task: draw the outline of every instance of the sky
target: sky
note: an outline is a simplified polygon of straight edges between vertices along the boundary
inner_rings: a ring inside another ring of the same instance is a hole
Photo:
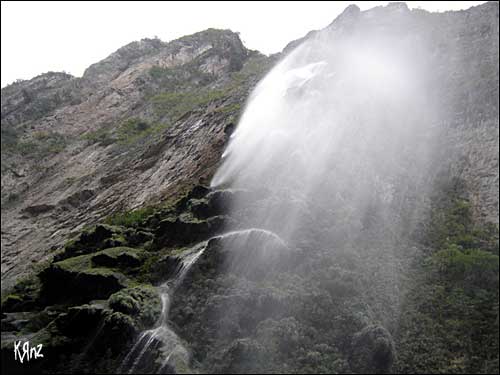
[[[133,2],[57,2],[1,1],[1,87],[5,86],[18,79],[29,79],[48,71],[64,71],[80,77],[88,66],[103,59],[122,46],[135,40],[158,37],[165,42],[209,28],[230,29],[239,33],[246,47],[267,54],[279,52],[291,41],[300,38],[310,31],[326,27],[350,4],[355,3],[363,10],[389,3],[385,1],[358,1],[250,2],[173,2]],[[413,8],[419,7],[431,11],[457,10],[480,4],[485,1],[408,1],[408,7]]]

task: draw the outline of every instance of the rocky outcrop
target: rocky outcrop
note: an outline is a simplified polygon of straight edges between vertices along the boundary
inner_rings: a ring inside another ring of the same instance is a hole
[[[183,236],[162,230],[164,220],[169,217],[194,217],[189,208],[191,199],[204,199],[209,191],[206,187],[197,186],[182,198],[167,206],[157,208],[149,215],[125,222],[129,226],[99,224],[83,232],[75,240],[69,241],[55,259],[29,278],[17,283],[2,300],[2,363],[10,371],[21,371],[20,363],[12,362],[12,346],[14,340],[33,338],[44,347],[44,352],[49,358],[37,371],[49,372],[84,371],[116,372],[138,334],[154,326],[167,306],[160,300],[158,285],[176,276],[183,257],[190,252],[189,245],[202,233],[203,238],[213,236],[219,228],[213,227],[213,222],[219,220],[218,216],[196,221],[203,229],[201,233],[197,226],[186,226],[182,228]],[[154,360],[161,354],[154,344],[151,348],[152,362],[148,365],[155,367]],[[94,359],[99,350],[107,353],[99,364]],[[133,218],[137,217],[133,211],[126,214]],[[80,352],[82,347],[87,347],[89,351]]]
[[[201,181],[207,182],[216,166],[229,135],[227,128],[233,126],[249,91],[267,69],[271,60],[244,47],[237,34],[230,31],[212,29],[166,43],[154,38],[131,43],[87,69],[82,79],[59,73],[49,73],[28,81],[19,82],[2,89],[2,288],[8,286],[35,263],[50,257],[51,250],[60,246],[74,233],[114,212],[167,200]]]

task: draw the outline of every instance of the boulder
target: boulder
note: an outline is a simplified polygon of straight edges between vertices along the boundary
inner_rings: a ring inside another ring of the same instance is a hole
[[[198,220],[194,219],[190,220],[181,217],[173,219],[165,219],[160,222],[155,234],[155,238],[153,244],[153,248],[159,248],[167,246],[182,245],[202,241],[211,237],[221,230],[226,221],[225,217],[221,216],[216,216],[205,220]]]
[[[130,267],[135,267],[141,265],[143,261],[141,257],[141,251],[132,248],[124,247],[115,247],[117,248],[112,248],[101,251],[91,257],[92,263],[96,266],[125,268]]]
[[[88,254],[54,263],[39,274],[42,282],[41,300],[46,303],[53,303],[59,301],[70,302],[85,302],[94,299],[108,298],[113,293],[125,287],[127,283],[126,277],[122,274],[106,268],[91,268],[90,263],[90,259]]]
[[[55,261],[59,261],[80,255],[92,253],[106,248],[122,246],[126,245],[127,243],[124,237],[124,231],[121,227],[103,224],[98,224],[92,228],[83,232],[75,239],[66,244],[63,252],[55,257]]]
[[[134,325],[136,328],[141,330],[151,328],[159,318],[162,310],[162,304],[158,292],[152,286],[144,285],[124,289],[111,295],[108,301],[110,307],[113,311],[125,314],[133,318]]]

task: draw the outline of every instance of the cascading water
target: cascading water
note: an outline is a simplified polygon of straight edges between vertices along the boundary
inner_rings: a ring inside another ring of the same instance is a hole
[[[410,35],[393,35],[382,28],[358,27],[351,29],[341,22],[321,32],[298,47],[282,60],[256,87],[224,154],[222,164],[212,180],[212,185],[270,192],[265,202],[251,208],[246,202],[234,201],[231,214],[243,210],[247,213],[243,227],[260,227],[274,232],[292,245],[298,245],[306,240],[302,233],[314,226],[319,229],[305,236],[323,247],[339,241],[341,237],[353,239],[372,224],[391,231],[384,239],[407,230],[419,206],[417,202],[425,197],[426,181],[436,116],[428,90],[429,82],[428,67],[422,58],[429,54],[424,43]]]
[[[288,329],[328,322],[328,315],[318,315],[312,323],[307,321],[317,312],[310,304],[340,320],[352,321],[352,329],[387,342],[380,371],[387,371],[393,358],[392,340],[386,328],[395,332],[401,303],[399,289],[402,264],[399,255],[411,249],[409,237],[422,216],[428,192],[436,123],[439,119],[432,102],[429,60],[431,53],[422,39],[415,38],[406,28],[404,14],[396,10],[393,22],[388,28],[373,27],[368,14],[364,23],[339,21],[309,39],[285,57],[258,85],[250,97],[244,112],[223,156],[222,163],[212,180],[212,188],[223,187],[258,192],[256,201],[235,199],[229,211],[230,216],[239,218],[241,228],[260,228],[274,235],[259,239],[248,257],[249,241],[244,235],[222,243],[227,277],[222,282],[231,293],[215,299],[225,305],[236,295],[246,295],[247,300],[261,294],[255,305],[236,304],[221,309],[220,331],[232,333],[219,338],[222,354],[214,349],[213,358],[223,355],[226,361],[220,368],[207,366],[218,371],[287,371],[300,364],[262,365],[271,354],[259,352],[261,345],[274,345],[284,338],[280,329],[264,334],[263,325],[257,325],[248,315],[259,316],[267,325],[300,323]],[[330,346],[349,339],[348,334],[339,334],[339,327],[334,324],[309,342],[310,347],[332,340]],[[350,296],[347,290],[367,275],[371,275],[365,291],[355,285]],[[347,343],[336,348],[355,359],[357,354]],[[288,252],[277,245],[276,238],[287,244]],[[351,369],[364,370],[352,360]],[[342,298],[342,305],[327,301]],[[262,298],[271,300],[260,306]],[[392,27],[401,33],[387,32]],[[286,343],[287,351],[294,346]]]
[[[411,235],[422,216],[428,192],[437,113],[433,107],[429,67],[423,57],[430,54],[425,43],[411,34],[387,32],[385,28],[371,27],[369,15],[364,25],[340,21],[309,39],[285,57],[258,85],[249,98],[246,108],[223,156],[222,164],[212,180],[212,187],[226,189],[224,194],[214,191],[219,196],[234,196],[226,213],[238,223],[227,228],[228,233],[207,241],[210,252],[197,263],[190,285],[182,284],[175,296],[171,318],[179,329],[178,334],[191,345],[198,369],[216,372],[285,372],[314,369],[329,372],[364,372],[374,368],[381,372],[388,372],[395,354],[391,333],[396,332],[401,301],[400,288],[404,254],[413,251]],[[187,362],[187,352],[166,322],[172,289],[164,289],[164,315],[156,328],[143,334],[127,359],[133,372],[152,342],[163,340],[165,367],[176,356]],[[393,28],[404,30],[404,15],[398,13]]]
[[[193,247],[188,253],[184,255],[174,276],[157,288],[159,292],[162,304],[162,309],[161,314],[154,328],[143,332],[140,336],[123,361],[118,371],[132,373],[136,372],[147,351],[153,347],[159,348],[162,354],[163,361],[157,370],[160,372],[173,362],[180,361],[187,365],[189,358],[189,353],[183,345],[181,340],[171,328],[168,322],[168,317],[172,296],[176,289],[182,281],[191,267],[206,249],[207,243],[206,241]],[[175,363],[172,367],[175,367]]]

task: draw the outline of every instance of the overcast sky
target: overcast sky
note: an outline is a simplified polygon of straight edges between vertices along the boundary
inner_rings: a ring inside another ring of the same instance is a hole
[[[379,5],[385,5],[389,2],[366,1],[296,2],[88,2],[29,2],[1,1],[1,86],[3,87],[17,79],[28,79],[48,71],[64,71],[80,77],[88,66],[104,58],[122,46],[132,41],[155,36],[167,41],[212,27],[238,31],[246,47],[268,54],[281,51],[288,42],[301,37],[311,30],[325,27],[351,3],[355,3],[363,10]],[[460,2],[442,1],[412,1],[407,3],[410,8],[420,7],[429,11],[462,10],[485,1],[464,1]]]

